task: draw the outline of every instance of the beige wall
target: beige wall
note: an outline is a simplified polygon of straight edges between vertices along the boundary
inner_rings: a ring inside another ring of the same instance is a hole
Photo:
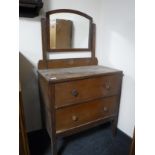
[[[99,62],[104,65],[111,67],[117,68],[123,70],[124,74],[120,108],[118,126],[119,130],[120,129],[126,133],[130,136],[134,135],[133,134],[134,127],[135,123],[135,71],[134,67],[135,67],[134,34],[134,26],[135,22],[134,15],[134,0],[103,0],[101,4],[101,14],[100,18],[101,24],[102,29],[100,34],[102,43],[100,49],[101,47],[102,51],[98,53]]]

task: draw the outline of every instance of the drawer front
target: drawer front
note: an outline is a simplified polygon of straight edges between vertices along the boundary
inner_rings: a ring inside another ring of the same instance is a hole
[[[117,95],[119,92],[121,81],[121,75],[117,74],[116,75],[106,76],[99,77],[86,79],[82,80],[74,81],[69,82],[59,83],[55,85],[55,106],[58,107],[75,103],[77,103],[90,100],[113,95]]]
[[[56,131],[59,132],[76,127],[83,125],[87,123],[102,119],[106,117],[109,117],[115,115],[118,98],[117,96],[114,96],[106,98],[102,99],[99,99],[92,101],[84,103],[82,103],[59,109],[56,110]]]

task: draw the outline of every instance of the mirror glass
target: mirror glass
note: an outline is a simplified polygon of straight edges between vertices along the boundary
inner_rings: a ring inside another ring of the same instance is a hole
[[[65,13],[58,13],[50,14],[49,19],[49,32],[50,38],[49,36],[50,45],[50,49],[87,49],[89,48],[89,44],[90,20],[84,17],[77,14],[71,13],[67,13],[63,12]]]

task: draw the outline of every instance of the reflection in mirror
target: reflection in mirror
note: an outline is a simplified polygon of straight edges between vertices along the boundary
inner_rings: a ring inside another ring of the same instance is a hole
[[[90,24],[90,20],[82,16],[76,14],[70,13],[54,13],[56,14],[52,14],[49,16],[50,30],[49,28],[50,36],[50,49],[70,49],[81,48],[88,49],[89,47],[89,40]]]

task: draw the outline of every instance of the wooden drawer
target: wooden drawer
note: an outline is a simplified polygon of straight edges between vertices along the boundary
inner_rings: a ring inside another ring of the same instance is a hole
[[[56,110],[56,129],[57,133],[64,131],[68,129],[72,129],[72,128],[87,124],[88,123],[103,119],[104,118],[112,116],[116,115],[115,114],[115,110],[117,105],[118,97],[119,96],[111,96],[113,97],[102,98],[104,99],[99,99],[92,101],[78,104],[67,107],[61,108]]]
[[[59,83],[55,85],[55,104],[56,108],[59,107],[66,105],[68,105],[81,102],[108,96],[116,95],[118,94],[120,89],[121,79],[122,76],[120,74],[116,74],[114,75],[106,76],[102,76],[94,78],[90,78],[81,80],[73,81],[69,82]]]

